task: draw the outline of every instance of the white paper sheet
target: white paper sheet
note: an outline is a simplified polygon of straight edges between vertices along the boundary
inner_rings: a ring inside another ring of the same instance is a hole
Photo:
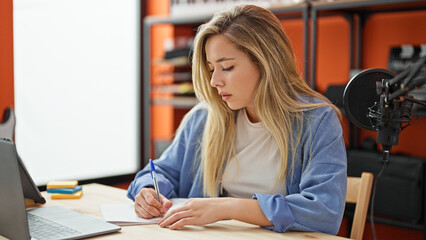
[[[155,224],[160,221],[161,218],[144,219],[137,216],[134,210],[134,203],[121,203],[117,204],[101,204],[100,208],[103,219],[106,221],[120,226],[131,225]],[[188,199],[184,198],[174,198],[169,200],[173,201],[173,206],[168,210],[171,210],[175,208],[183,205]]]

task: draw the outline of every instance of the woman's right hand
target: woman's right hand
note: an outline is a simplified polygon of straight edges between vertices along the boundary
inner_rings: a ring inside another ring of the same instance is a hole
[[[160,194],[162,205],[157,199],[156,191],[152,188],[148,187],[140,190],[139,194],[135,198],[135,202],[134,206],[136,214],[139,217],[148,219],[150,218],[159,217],[163,214],[167,212],[168,210],[173,204],[172,202],[162,195]]]

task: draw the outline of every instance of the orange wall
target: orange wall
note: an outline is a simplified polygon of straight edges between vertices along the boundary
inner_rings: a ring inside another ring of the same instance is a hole
[[[13,0],[2,0],[0,3],[0,123],[3,119],[3,113],[6,108],[10,106],[13,106],[14,102],[13,74],[13,17],[12,4]]]
[[[349,81],[350,59],[350,48],[349,43],[350,39],[349,36],[350,26],[343,16],[334,16],[332,17],[323,17],[318,19],[317,44],[317,61],[316,83],[316,90],[323,94],[329,85],[338,85],[345,84]]]
[[[303,76],[303,70],[305,63],[308,59],[304,59],[304,50],[303,46],[304,42],[303,35],[304,25],[303,20],[299,19],[292,19],[290,20],[282,20],[281,23],[283,27],[283,28],[291,42],[295,57],[298,68],[303,77],[306,78],[306,76]]]
[[[147,8],[147,12],[146,12],[148,16],[153,15],[163,16],[167,16],[169,15],[170,1],[168,0],[148,0],[146,4]]]

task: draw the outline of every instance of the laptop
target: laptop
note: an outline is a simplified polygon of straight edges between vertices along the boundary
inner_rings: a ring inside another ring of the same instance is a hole
[[[121,229],[118,225],[111,224],[99,219],[93,218],[69,209],[57,206],[42,207],[26,210],[24,197],[32,199],[37,203],[45,204],[46,200],[42,196],[18,155],[14,143],[8,139],[0,137],[0,223],[0,236],[12,239],[78,239],[115,232]]]

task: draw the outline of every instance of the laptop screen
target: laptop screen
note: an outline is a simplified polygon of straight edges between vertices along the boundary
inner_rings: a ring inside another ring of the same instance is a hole
[[[18,154],[16,154],[19,166],[19,170],[20,174],[24,197],[35,201],[35,203],[39,203],[43,204],[47,202],[41,194],[27,170]]]
[[[26,224],[26,214],[25,205],[18,162],[18,158],[14,144],[9,140],[4,138],[0,138],[0,202],[2,203],[2,207],[0,207],[0,235],[1,235],[10,239],[30,239],[28,224]]]

